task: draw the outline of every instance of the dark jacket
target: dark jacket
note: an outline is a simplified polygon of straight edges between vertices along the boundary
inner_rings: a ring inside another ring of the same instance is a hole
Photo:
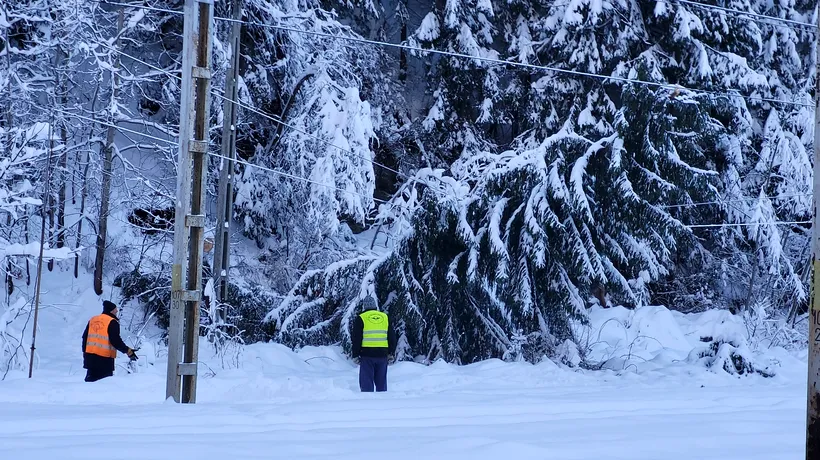
[[[362,356],[380,358],[395,354],[397,344],[397,340],[394,328],[392,322],[388,322],[388,348],[378,348],[362,347],[364,323],[361,317],[357,316],[354,322],[351,333],[352,347],[352,357],[355,358]]]
[[[85,353],[88,334],[88,324],[82,336],[82,348],[84,360],[84,368],[87,369],[113,370],[115,365],[115,359],[101,356],[95,354]],[[108,327],[108,334],[110,343],[114,348],[123,353],[127,353],[129,348],[122,339],[120,333],[120,325],[116,316],[109,313],[102,313],[113,318]]]

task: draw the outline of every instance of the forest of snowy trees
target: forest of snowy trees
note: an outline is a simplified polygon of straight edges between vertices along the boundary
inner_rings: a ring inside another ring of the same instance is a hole
[[[373,295],[390,315],[400,335],[398,358],[466,363],[491,357],[536,361],[578,346],[572,329],[589,307],[663,305],[686,313],[715,308],[792,328],[807,308],[808,290],[816,30],[799,23],[817,23],[817,2],[744,0],[651,1],[639,0],[385,0],[244,0],[241,50],[229,49],[230,22],[216,20],[213,89],[219,95],[232,53],[240,52],[239,114],[232,249],[230,317],[243,341],[276,340],[291,346],[338,344],[349,350],[349,328],[364,297]],[[0,4],[0,204],[0,247],[38,243],[43,221],[51,253],[46,269],[89,280],[98,295],[109,296],[113,286],[145,309],[145,318],[168,324],[182,23],[182,0],[123,0],[146,8],[84,0],[17,0]],[[0,307],[0,332],[24,312],[8,299],[15,287],[33,281],[30,253],[5,252],[6,301]],[[217,153],[222,131],[222,98],[211,97],[211,148]],[[208,219],[212,232],[220,158],[210,159]],[[216,1],[216,16],[230,17],[230,2]],[[366,41],[408,45],[391,48]]]

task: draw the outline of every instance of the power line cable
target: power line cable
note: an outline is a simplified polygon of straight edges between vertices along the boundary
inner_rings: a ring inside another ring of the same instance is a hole
[[[331,142],[309,133],[285,122],[279,117],[274,115],[268,114],[252,107],[231,99],[224,95],[224,91],[212,87],[213,95],[218,97],[235,105],[276,123],[294,130],[346,153],[353,155],[391,172],[409,179],[411,178],[407,175],[387,166],[343,148],[335,145]],[[168,76],[181,81],[182,77],[169,71],[150,64],[122,51],[101,43],[99,43],[109,49],[157,71],[164,73]]]
[[[631,84],[636,84],[679,91],[683,90],[695,93],[699,93],[717,96],[736,97],[751,101],[755,101],[809,107],[814,107],[814,104],[806,104],[800,102],[740,94],[738,89],[725,89],[723,92],[719,91],[689,88],[679,85],[647,81],[615,76],[552,67],[513,61],[446,51],[429,48],[421,48],[412,46],[362,38],[294,28],[292,27],[235,20],[229,18],[215,17],[215,19],[231,22],[240,22],[246,25],[250,25],[333,39],[350,41],[378,46],[397,48],[419,53],[434,54],[481,61],[496,64],[527,68],[533,70],[537,70],[591,78],[607,81],[608,80]],[[728,91],[738,91],[734,93]]]
[[[666,0],[667,3],[676,3],[689,5],[704,9],[711,9],[733,14],[756,18],[761,20],[779,22],[796,26],[817,29],[817,25],[810,23],[793,20],[785,18],[746,11],[688,0]],[[120,2],[105,0],[97,0],[101,4],[105,4],[144,9],[149,10],[179,15],[184,15],[183,11],[165,9],[151,6]],[[234,22],[238,20],[232,18],[220,17],[215,16],[214,19]],[[571,3],[566,3],[557,5],[549,5],[550,7],[561,6],[567,6]]]
[[[817,29],[817,25],[809,23],[757,13],[744,11],[716,5],[706,4],[690,0],[668,0],[672,3],[680,3],[689,5],[704,9],[711,9],[744,16],[757,18],[758,19],[774,21],[806,28]]]
[[[233,159],[211,152],[205,153],[210,156],[224,159],[228,159],[247,166],[273,173],[277,175],[291,179],[297,180],[338,191],[344,193],[351,194],[366,199],[372,199],[373,201],[394,206],[395,204],[387,201],[348,190],[341,189],[331,185],[322,183],[281,171],[266,167],[239,159]],[[178,147],[178,142],[156,137],[143,133],[118,126],[114,124],[55,108],[56,111],[65,115],[93,122],[102,125],[138,135]]]
[[[218,154],[211,152],[206,153],[213,157],[229,160],[265,171],[269,172],[288,178],[301,181],[323,187],[326,187],[340,192],[358,196],[366,200],[371,199],[376,202],[386,204],[395,205],[387,201],[355,192],[338,188],[337,187],[315,181],[305,178],[255,164],[239,159],[234,159]]]
[[[304,182],[360,197],[366,200],[370,199],[375,202],[389,205],[392,207],[398,205],[390,201],[384,200],[373,197],[369,197],[360,193],[342,189],[334,186],[298,176],[238,159],[233,159],[211,152],[205,153],[212,157],[231,160],[249,167],[255,168],[287,178]],[[100,124],[101,125],[113,128],[179,147],[177,142],[159,138],[143,133],[125,128],[100,120],[98,120],[78,114],[65,111],[61,109],[55,108],[54,111],[70,116]],[[787,222],[773,221],[770,222],[734,223],[712,224],[700,224],[688,225],[684,224],[684,226],[691,229],[696,228],[716,228],[742,226],[767,225],[798,225],[811,224],[813,221],[797,221]]]
[[[355,156],[368,162],[407,179],[411,179],[411,177],[392,168],[377,162],[364,156],[338,146],[331,142],[294,126],[283,121],[277,116],[271,115],[237,101],[232,100],[223,94],[214,94],[214,95],[239,107],[247,110],[271,121],[305,135],[313,139],[326,144],[337,149],[342,152]]]
[[[222,94],[213,93],[218,97],[242,108],[252,112],[269,120],[331,146],[341,151],[360,158],[406,179],[411,179],[411,177],[394,169],[351,151],[335,145],[331,142],[309,133],[285,122],[279,117],[268,114],[237,101],[232,100]],[[181,79],[180,75],[176,75],[165,69],[159,68],[110,46],[100,43],[103,46],[113,51],[121,54],[154,70],[164,73],[172,78]],[[667,208],[673,208],[701,206],[711,204],[717,204],[735,202],[744,202],[747,200],[738,200],[736,201],[709,202],[675,205],[665,205],[660,207]],[[274,26],[258,23],[254,23],[227,18],[215,17],[230,22],[237,22],[248,25],[255,25],[280,28],[278,26]],[[711,6],[687,0],[670,0],[705,7]],[[729,12],[742,13],[742,11],[723,8],[717,8],[721,10],[728,10]],[[170,10],[158,9],[159,11],[168,12],[179,14],[181,12],[174,12]],[[719,94],[731,96],[734,94],[728,94],[713,92],[709,92],[712,94]],[[285,30],[290,30],[296,32],[301,32],[297,29],[285,28]],[[423,181],[420,181],[433,190],[435,190],[430,185]],[[123,3],[106,2],[121,5],[128,5]],[[764,15],[758,15],[768,18],[780,19]],[[334,36],[340,38],[351,38],[353,37]],[[793,102],[786,101],[778,101],[789,104]],[[806,106],[813,107],[812,105],[804,104],[800,104]],[[669,87],[679,88],[678,86],[672,85]],[[810,25],[807,23],[799,23],[797,24]],[[705,90],[692,90],[702,92]],[[641,80],[635,80],[637,83]],[[784,198],[787,196],[777,197]]]
[[[744,226],[767,225],[796,225],[811,224],[813,221],[794,221],[790,222],[774,221],[769,222],[761,222],[739,223],[708,224],[684,225],[688,228],[716,228],[727,227]]]
[[[340,151],[359,158],[383,169],[391,172],[402,178],[409,180],[414,180],[428,187],[434,194],[437,190],[427,182],[411,176],[385,165],[365,156],[338,146],[327,140],[296,127],[283,121],[280,117],[268,114],[238,101],[233,100],[222,94],[217,93],[218,89],[212,87],[212,94],[235,105],[258,115],[282,126],[286,127],[339,150]],[[181,80],[181,76],[174,74],[166,69],[162,69],[139,59],[127,53],[102,43],[97,43],[109,49],[144,65],[152,69],[165,74],[170,77]]]
[[[103,126],[111,127],[119,130],[137,135],[157,141],[169,144],[174,146],[178,146],[178,142],[157,137],[144,133],[119,126],[100,120],[85,116],[75,113],[62,110],[58,108],[54,108],[54,110],[63,114],[73,117],[99,124]]]
[[[661,208],[681,208],[703,206],[717,204],[742,203],[756,200],[759,197],[751,197],[743,199],[726,200],[718,201],[708,201],[683,204],[663,205],[657,206]],[[789,194],[791,195],[763,196],[771,200],[800,197],[810,197],[814,195],[810,194]]]
[[[360,158],[386,170],[394,173],[403,178],[410,180],[416,179],[387,166],[343,148],[335,145],[331,142],[309,133],[283,121],[277,116],[271,115],[220,94],[214,93],[214,95],[222,99],[254,113],[276,123],[294,130],[337,149],[341,151]],[[749,202],[758,198],[753,197],[744,199],[713,201],[681,204],[663,205],[657,206],[664,209],[696,207],[701,206]],[[101,45],[128,58],[140,63],[152,69],[165,74],[174,79],[181,80],[181,76],[177,75],[166,69],[163,69],[141,60],[129,54],[103,43],[98,43]],[[799,197],[809,197],[813,194],[790,194],[792,195],[766,196],[769,200]],[[422,183],[435,192],[434,188],[422,180]],[[211,91],[220,91],[215,88]]]
[[[724,91],[738,91],[734,93],[688,88],[677,85],[639,80],[564,69],[485,57],[468,55],[460,53],[414,47],[406,45],[367,39],[299,29],[271,24],[237,20],[230,18],[217,17],[213,19],[269,28],[339,40],[344,40],[379,46],[398,48],[414,52],[443,55],[500,64],[554,72],[633,84],[640,84],[670,89],[691,91],[720,96],[735,97],[765,102],[787,104],[814,108],[814,105],[791,101],[743,95],[736,89],[728,89]],[[689,0],[671,0],[671,1],[701,8],[718,10],[724,12],[816,29],[815,25],[798,21],[696,2]],[[216,94],[221,98],[259,115],[303,134],[307,135],[338,149],[356,156],[358,155],[286,123],[278,118],[232,100],[223,95]],[[178,11],[104,0],[99,3],[138,8],[180,15],[185,13]],[[666,205],[660,207],[667,208],[684,207],[747,201],[746,199],[725,201],[705,202],[682,205]],[[756,224],[706,224],[687,226],[691,228],[705,228],[718,226],[751,225]],[[150,65],[133,57],[129,56],[136,61],[180,79],[167,71]],[[368,159],[372,163],[400,175],[407,176],[391,168]],[[246,164],[280,174],[287,174],[245,162]],[[780,224],[800,224],[808,222],[777,223]],[[293,178],[312,182],[306,179],[293,176]],[[225,158],[220,155],[210,154],[215,157]],[[774,198],[784,198],[789,196],[771,197]],[[243,163],[240,159],[235,161]]]
[[[503,65],[591,78],[607,81],[615,81],[630,84],[637,84],[679,91],[682,90],[691,92],[718,96],[735,97],[753,101],[810,107],[814,108],[814,104],[755,96],[743,95],[736,89],[725,89],[724,92],[719,91],[689,88],[679,85],[641,80],[552,67],[513,61],[446,51],[429,48],[422,48],[406,45],[362,38],[294,28],[286,26],[239,20],[222,17],[214,17],[214,19],[229,22],[236,22],[247,25],[269,28],[307,35],[312,35],[337,40],[343,40],[378,46],[396,48],[424,54],[433,54],[474,60]],[[184,12],[103,0],[99,3],[139,8],[175,14],[184,14]],[[770,17],[776,20],[781,18]]]
[[[186,14],[182,11],[166,9],[144,5],[139,5],[139,4],[119,2],[104,0],[98,0],[98,4],[102,4],[120,6],[134,8],[143,9],[151,11],[161,12],[173,14],[178,15],[182,15]]]

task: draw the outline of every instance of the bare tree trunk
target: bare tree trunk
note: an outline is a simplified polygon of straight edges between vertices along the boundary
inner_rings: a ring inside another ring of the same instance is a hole
[[[99,215],[99,220],[97,230],[95,262],[94,277],[94,290],[97,295],[102,295],[103,267],[105,259],[105,254],[107,239],[107,222],[110,204],[110,194],[112,175],[113,155],[115,128],[109,127],[107,132],[106,143],[103,149],[104,156],[103,161],[102,184]]]
[[[57,206],[57,226],[56,247],[61,248],[65,246],[65,221],[66,207],[67,163],[68,155],[65,148],[61,156],[58,171],[58,179],[60,183],[58,191]],[[64,74],[60,81],[61,101],[62,108],[65,109],[68,103],[67,93],[68,91],[67,79]],[[63,119],[60,129],[60,133],[63,147],[68,145],[67,140],[68,134],[65,119]],[[64,68],[68,66],[69,62],[69,56],[58,46],[57,48],[60,58],[59,60]]]
[[[6,273],[7,296],[6,300],[7,306],[10,302],[10,297],[13,292],[14,288],[14,284],[12,274],[12,268],[13,268],[10,255],[6,257],[7,262]],[[6,226],[7,226],[9,234],[8,235],[8,241],[12,241],[11,236],[12,232],[11,223],[11,214],[7,214]]]
[[[83,232],[83,226],[85,219],[86,203],[88,192],[87,184],[88,182],[88,173],[91,161],[91,152],[87,151],[85,157],[85,162],[82,172],[82,185],[80,207],[76,233],[75,248],[79,248],[82,244]],[[101,84],[97,83],[90,105],[93,111],[96,107],[98,97]],[[78,250],[75,256],[74,271],[74,277],[78,279],[79,271],[79,261],[80,255]],[[89,132],[89,148],[91,148],[91,142],[95,136],[95,125],[92,125]],[[77,170],[80,166],[80,152],[78,151],[76,156],[77,158]],[[72,195],[76,197],[76,188],[72,187]]]
[[[90,154],[86,154],[86,161],[83,169],[82,182],[82,188],[80,206],[79,212],[80,216],[78,222],[76,241],[76,248],[80,248],[82,241],[82,235],[83,223],[85,219],[84,215],[85,211],[87,192],[87,183],[88,171],[90,163]],[[75,257],[74,270],[74,277],[78,279],[79,269],[79,250]]]
[[[401,21],[401,28],[400,43],[405,43],[407,39],[408,6],[408,0],[403,0],[399,7],[401,9],[400,13]],[[406,82],[408,70],[407,65],[407,51],[403,48],[400,49],[399,66],[399,79],[402,83]]]
[[[29,232],[30,215],[28,214],[28,210],[26,207],[26,213],[27,215],[25,219],[25,243],[28,245],[30,242],[30,230]],[[31,281],[31,275],[29,257],[26,257],[26,285],[30,287]]]
[[[76,182],[78,169],[80,168],[80,160],[81,156],[79,151],[77,151],[74,156],[74,165],[72,166],[71,179],[71,201],[72,205],[76,205],[76,196],[77,186]]]
[[[99,217],[99,222],[97,228],[96,249],[94,275],[94,290],[97,295],[102,295],[103,273],[107,240],[107,224],[110,202],[110,195],[113,167],[113,153],[116,130],[113,125],[117,122],[112,113],[109,119],[109,126],[107,132],[106,141],[103,151],[104,156],[103,161],[102,184]],[[111,79],[112,89],[111,99],[116,100],[118,93],[119,78],[117,73],[112,71]],[[118,24],[118,36],[122,29],[124,20],[122,7],[119,11]],[[115,68],[119,67],[119,58],[116,58]],[[116,46],[120,47],[120,39]]]
[[[46,198],[46,203],[45,201],[44,206],[46,206],[48,217],[47,233],[45,241],[53,241],[55,222],[55,215],[54,200],[50,193]],[[54,259],[49,259],[47,266],[48,270],[52,271],[54,267]]]
[[[6,149],[6,156],[10,158],[12,148],[13,138],[11,131],[13,120],[13,114],[11,100],[12,93],[11,86],[11,78],[9,78],[7,84],[6,93],[9,106],[6,111],[5,124],[5,135],[3,141],[3,148]],[[8,287],[8,295],[10,296],[13,290],[13,280],[11,274],[12,264],[10,258],[7,258],[6,279]],[[11,53],[6,51],[6,62],[9,75],[11,72]],[[10,237],[12,232],[11,225],[11,214],[7,214],[7,226]],[[8,28],[4,28],[4,43],[9,44]],[[10,300],[7,296],[7,305]],[[11,242],[11,237],[7,239]]]
[[[600,306],[604,308],[609,308],[608,304],[606,300],[606,286],[602,283],[597,283],[593,290],[593,293],[599,302]]]
[[[754,261],[751,267],[751,271],[750,278],[748,286],[748,290],[747,297],[742,307],[742,312],[748,311],[753,302],[755,291],[758,268],[758,254],[761,250],[757,249],[754,254],[755,254]]]
[[[64,223],[65,179],[63,174],[64,170],[66,154],[64,149],[51,181],[57,180],[60,184],[56,204],[53,196],[49,195],[46,203],[49,221],[47,238],[52,247],[63,247],[62,243]],[[55,48],[54,69],[56,82],[55,89],[55,104],[58,97],[61,102],[61,107],[65,108],[67,104],[66,96],[65,71],[67,56],[63,51],[61,45],[57,44]],[[64,120],[60,121],[60,134],[63,146],[67,145],[67,131]],[[54,270],[54,259],[49,259],[47,267],[50,272]]]
[[[11,129],[13,122],[12,99],[11,101],[12,93],[11,84],[12,78],[9,78],[5,90],[7,94],[8,107],[6,111],[6,115],[5,119],[6,127],[3,146],[6,150],[8,156],[10,156],[12,147],[13,137],[11,133]],[[6,61],[7,69],[10,76],[12,67],[11,64],[11,53],[6,50]],[[8,33],[9,27],[4,28],[4,43],[9,44],[9,35]]]

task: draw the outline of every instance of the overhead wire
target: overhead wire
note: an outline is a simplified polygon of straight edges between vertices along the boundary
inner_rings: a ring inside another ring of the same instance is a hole
[[[660,208],[680,208],[704,206],[711,205],[748,202],[756,200],[759,197],[751,197],[743,199],[724,200],[706,201],[693,203],[689,203],[666,205],[659,205]],[[801,197],[810,197],[814,195],[809,193],[802,194],[795,194],[771,196],[763,196],[770,200]]]
[[[813,29],[817,29],[819,27],[815,24],[809,23],[773,16],[724,7],[717,5],[706,4],[690,0],[665,0],[671,3],[680,3],[689,5],[704,9],[711,9],[744,16],[757,18],[757,19],[774,21],[801,27],[805,27]]]
[[[98,4],[103,4],[126,7],[144,9],[150,11],[163,12],[171,14],[180,15],[186,14],[183,11],[166,9],[145,5],[141,5],[132,3],[119,2],[106,0],[98,0]]]
[[[205,153],[212,157],[231,160],[249,167],[255,168],[287,178],[304,182],[360,197],[366,200],[370,199],[375,202],[392,206],[397,206],[393,202],[372,197],[348,190],[341,189],[337,187],[270,168],[243,160],[238,158],[234,159],[212,152]],[[174,146],[178,146],[178,142],[160,138],[112,124],[107,122],[56,108],[55,111],[81,119],[134,134],[157,141],[166,143]],[[793,221],[789,222],[775,221],[770,222],[734,223],[710,224],[682,224],[689,229],[700,228],[715,228],[745,226],[764,225],[798,225],[811,224],[813,221]]]
[[[362,38],[301,29],[285,26],[244,21],[240,21],[229,18],[216,17],[215,19],[231,22],[240,22],[244,24],[270,28],[302,34],[379,46],[396,48],[424,54],[433,54],[474,60],[529,69],[591,78],[608,81],[615,81],[628,84],[635,84],[678,91],[685,91],[710,95],[740,98],[753,101],[810,107],[815,108],[814,104],[808,104],[792,100],[786,100],[747,95],[742,94],[736,89],[726,89],[720,91],[690,88],[675,84],[655,82],[567,69],[487,57],[470,55],[462,53],[440,50],[432,48],[423,48],[400,44]]]
[[[728,13],[750,17],[762,20],[768,20],[803,27],[818,29],[816,24],[798,21],[780,17],[751,12],[715,5],[698,2],[691,0],[660,0],[666,3],[679,3],[694,6],[699,8],[716,10]],[[120,6],[137,8],[179,15],[183,15],[184,11],[166,9],[144,5],[106,0],[98,0],[99,3]],[[230,21],[238,21],[232,18],[219,17],[215,16],[215,19]],[[567,3],[559,6],[566,6],[570,3]]]
[[[239,107],[249,111],[280,125],[305,135],[313,139],[323,143],[340,151],[359,158],[381,168],[394,173],[406,179],[413,179],[412,177],[393,168],[382,164],[363,155],[351,151],[336,145],[332,142],[310,133],[286,122],[280,118],[266,113],[242,103],[231,99],[223,94],[214,94],[214,95]]]
[[[772,221],[768,222],[761,222],[739,223],[706,224],[699,224],[689,225],[683,224],[688,228],[714,228],[729,227],[744,226],[767,225],[797,225],[812,224],[812,221],[793,221],[789,222],[777,221]]]
[[[66,115],[99,124],[103,126],[111,127],[122,131],[137,135],[160,142],[166,143],[171,145],[178,146],[178,142],[153,136],[145,133],[119,126],[97,119],[89,117],[72,112],[66,111],[55,107],[54,110]]]
[[[365,156],[336,145],[332,142],[310,133],[284,121],[280,117],[269,114],[238,101],[228,98],[223,92],[216,88],[211,89],[213,95],[221,99],[258,115],[282,126],[286,127],[343,152],[359,158],[385,170],[393,173],[403,178],[410,180],[419,180],[408,175]],[[103,43],[99,44],[114,52],[118,53],[155,71],[161,72],[174,79],[181,80],[181,76],[177,75],[166,69],[162,69],[137,58],[129,54]],[[419,181],[434,191],[436,190],[424,181]]]
[[[431,192],[440,196],[437,189],[427,182],[419,178],[408,175],[365,156],[343,148],[338,146],[327,140],[296,127],[283,121],[279,117],[268,114],[238,101],[233,100],[224,95],[219,93],[217,88],[212,88],[211,91],[213,95],[276,123],[303,134],[338,150],[359,158],[385,170],[392,172],[398,176],[411,181],[415,181],[428,187]],[[171,72],[148,63],[120,50],[102,43],[99,44],[109,49],[159,72],[163,73],[170,77],[179,80],[183,78]]]
[[[486,62],[527,68],[537,70],[635,84],[721,96],[742,98],[749,100],[815,108],[814,104],[740,94],[738,89],[726,89],[722,92],[718,91],[689,88],[672,84],[646,81],[532,64],[427,48],[423,48],[351,36],[340,35],[276,25],[215,16],[216,20],[275,29],[338,40],[343,40],[379,46],[396,48],[418,53],[442,55]],[[696,2],[689,0],[669,0],[670,3],[678,3],[750,17],[817,29],[816,25],[793,20]],[[268,119],[326,143],[340,150],[356,155],[356,154],[286,123],[279,118],[232,100],[223,95],[216,94],[221,98]],[[806,224],[812,221],[727,224],[709,224],[687,225],[688,228],[708,228],[767,224],[788,225]],[[99,3],[150,10],[180,15],[185,12],[105,0],[99,0]],[[664,205],[659,207],[668,208],[687,207],[750,201],[753,197],[746,200],[730,200],[674,205]],[[136,61],[177,78],[182,78],[165,70],[146,63],[126,54]],[[244,162],[245,164],[278,174],[288,174],[254,164]],[[775,199],[812,196],[808,194],[788,195],[768,198]],[[407,176],[391,168],[369,160],[374,164],[400,175]],[[296,176],[291,178],[311,182],[310,180]],[[208,153],[213,156],[228,159],[224,156]],[[351,193],[340,189],[335,190]],[[237,158],[238,163],[244,163]]]
[[[393,205],[395,204],[388,201],[358,193],[353,191],[341,189],[331,185],[322,183],[281,171],[277,170],[236,158],[231,159],[231,158],[212,152],[207,152],[207,155],[214,157],[232,161],[265,171],[273,173],[280,176],[292,179],[335,190],[340,192],[349,194],[360,197],[366,200],[372,200],[379,203]]]
[[[720,91],[690,88],[679,85],[642,80],[553,67],[481,56],[477,56],[431,48],[423,48],[402,44],[362,38],[301,29],[285,26],[214,16],[215,20],[274,29],[338,40],[343,40],[378,46],[396,48],[419,53],[441,55],[529,69],[592,78],[602,80],[615,81],[628,84],[636,84],[679,91],[686,91],[717,96],[734,97],[752,101],[801,106],[812,108],[816,105],[801,102],[741,94],[738,89],[727,89]],[[181,15],[185,12],[111,1],[106,0],[97,0],[102,4],[116,5]],[[763,15],[770,19],[785,21],[780,18]]]
[[[387,201],[348,190],[341,189],[332,185],[323,183],[284,172],[253,163],[240,159],[231,159],[222,155],[211,152],[206,152],[206,154],[213,157],[231,160],[244,165],[266,171],[287,178],[304,182],[360,197],[366,200],[370,199],[376,202],[384,204],[394,205],[396,204]],[[60,109],[55,108],[56,111],[68,116],[93,122],[98,124],[127,132],[157,141],[166,143],[178,147],[178,142],[160,138],[126,128],[101,120],[96,119]]]

